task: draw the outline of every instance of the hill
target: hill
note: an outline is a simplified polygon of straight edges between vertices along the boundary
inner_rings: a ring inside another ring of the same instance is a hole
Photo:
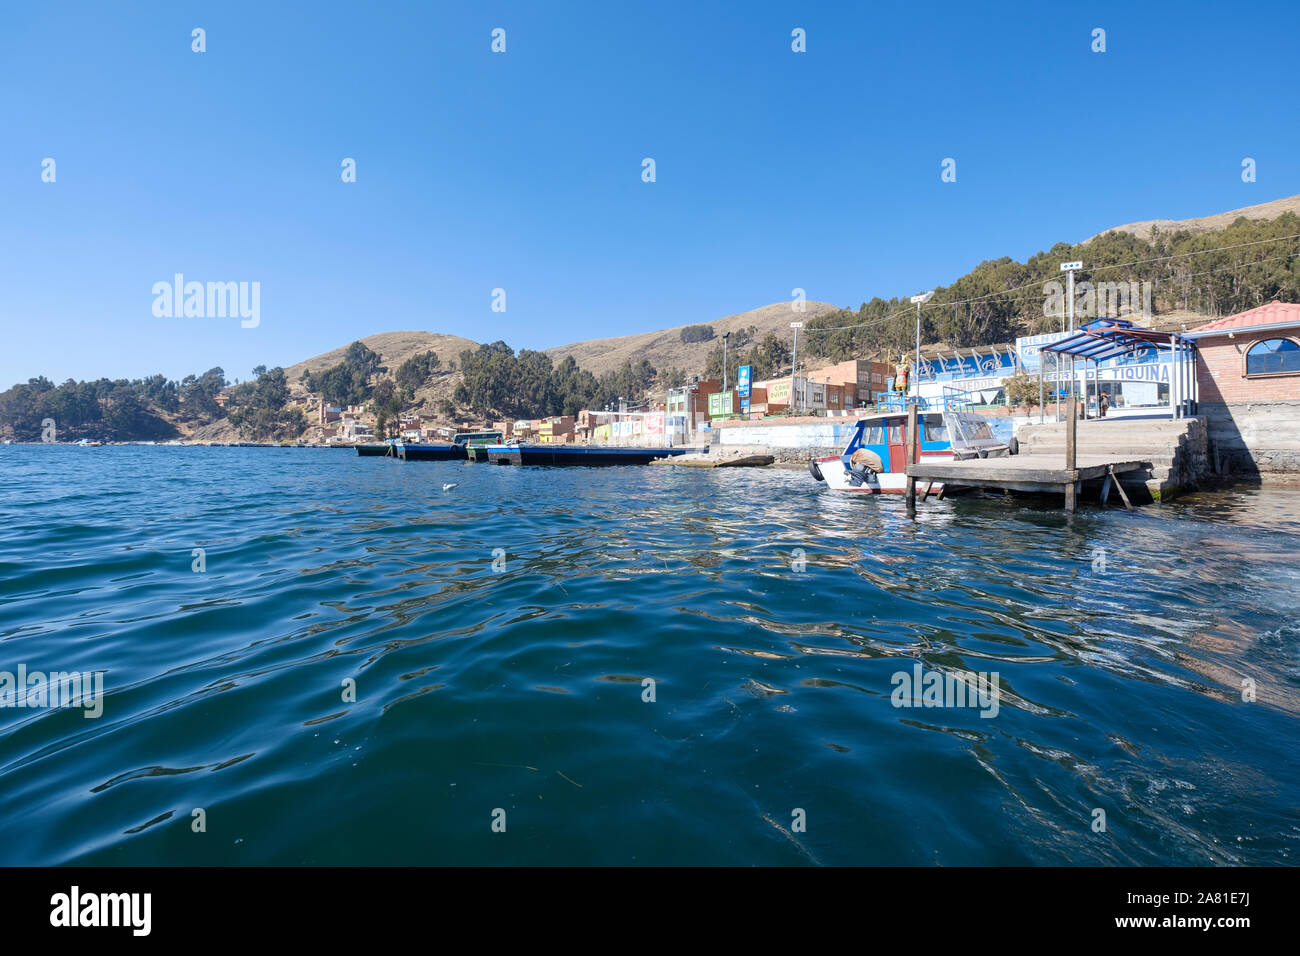
[[[478,348],[478,343],[462,337],[422,331],[395,331],[370,335],[359,340],[378,355],[390,371],[395,371],[400,364],[413,355],[430,350],[436,353],[444,365],[457,360],[461,351]],[[291,385],[296,387],[304,371],[315,373],[341,362],[349,342],[335,349],[300,362],[286,369],[286,373]]]
[[[415,354],[432,350],[441,363],[388,414],[412,410],[434,420],[477,418],[506,409],[525,418],[600,405],[617,397],[662,394],[664,387],[720,362],[721,335],[732,331],[731,372],[742,359],[774,369],[788,368],[791,320],[805,321],[805,333],[799,336],[800,357],[811,363],[910,351],[913,347],[915,313],[905,297],[872,298],[855,311],[813,301],[799,314],[785,301],[703,322],[682,342],[683,324],[631,335],[581,341],[544,350],[555,368],[501,352],[479,355],[463,375],[460,356],[479,344],[463,337],[414,330],[379,333],[359,339],[379,360],[365,359],[363,383],[333,394],[369,396],[378,387],[392,406],[394,383],[383,381]],[[1149,289],[1156,328],[1183,329],[1275,299],[1300,302],[1300,204],[1300,195],[1193,219],[1140,221],[1116,227],[1080,243],[1059,242],[1021,262],[1007,256],[987,260],[937,290],[922,310],[922,343],[957,348],[1008,342],[1016,336],[1058,327],[1060,313],[1048,311],[1048,288],[1060,280],[1060,261],[1082,259],[1081,282]],[[236,438],[235,425],[279,437],[310,424],[318,407],[300,379],[343,362],[349,342],[337,348],[233,387],[218,368],[174,382],[161,374],[141,379],[54,383],[40,377],[0,392],[0,437],[39,441],[45,419],[57,420],[60,436],[119,440],[167,438],[177,434],[212,439]],[[557,367],[571,356],[578,370]]]
[[[545,350],[556,364],[570,354],[579,365],[597,375],[613,370],[628,362],[637,363],[644,359],[657,369],[680,368],[688,374],[702,374],[709,353],[721,343],[723,333],[737,333],[755,328],[754,340],[760,340],[770,331],[785,340],[792,336],[789,322],[805,320],[836,311],[839,307],[826,303],[807,300],[804,313],[793,312],[791,302],[781,302],[715,319],[631,335],[582,341]],[[692,324],[703,324],[713,327],[715,338],[686,344],[681,341],[681,330]]]
[[[1161,219],[1141,221],[1107,229],[1084,241],[1090,241],[1108,232],[1125,232],[1150,242],[1157,228],[1162,234],[1181,230],[1193,233],[1204,233],[1222,230],[1241,217],[1254,220],[1271,220],[1289,211],[1300,215],[1300,195],[1297,195],[1207,216],[1183,220]]]

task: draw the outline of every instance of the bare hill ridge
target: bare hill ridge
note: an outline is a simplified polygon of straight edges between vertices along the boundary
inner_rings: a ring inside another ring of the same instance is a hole
[[[709,353],[720,344],[723,333],[754,329],[755,342],[771,331],[786,341],[791,337],[790,321],[808,320],[838,309],[837,305],[808,300],[802,313],[794,311],[790,302],[784,301],[714,319],[701,319],[647,332],[575,342],[544,349],[556,364],[569,355],[582,367],[597,375],[643,359],[661,371],[676,367],[689,375],[702,373]],[[430,349],[439,355],[442,371],[416,397],[428,409],[437,401],[450,397],[460,379],[460,373],[447,370],[463,350],[478,348],[478,342],[458,336],[413,330],[379,333],[359,339],[379,355],[391,372],[411,356]],[[1102,232],[1127,232],[1149,240],[1155,230],[1205,232],[1223,229],[1239,218],[1272,219],[1286,212],[1300,213],[1300,194],[1198,218],[1182,220],[1158,219],[1124,224]],[[291,387],[298,396],[304,392],[299,380],[304,370],[315,372],[341,361],[347,344],[296,364],[286,370]],[[1209,317],[1191,312],[1161,315],[1160,327],[1194,326]],[[688,325],[710,325],[716,335],[708,341],[682,343],[680,333]],[[821,356],[801,349],[809,361],[817,361]]]
[[[359,339],[363,344],[379,355],[382,362],[392,373],[406,360],[416,354],[431,350],[436,353],[444,367],[451,361],[457,360],[461,351],[478,348],[478,343],[462,337],[424,331],[396,331],[375,334]],[[304,371],[315,373],[341,362],[349,343],[300,362],[286,369],[286,374],[290,383],[296,385]]]
[[[755,342],[771,331],[786,340],[791,336],[790,321],[803,321],[836,310],[837,306],[822,302],[806,301],[804,313],[794,312],[791,302],[780,302],[720,318],[689,323],[651,332],[577,342],[545,350],[556,364],[571,354],[579,365],[597,375],[619,367],[629,361],[635,363],[644,358],[657,369],[680,368],[688,374],[702,373],[709,353],[721,344],[721,336],[727,332],[735,333],[755,327]],[[716,334],[713,340],[683,344],[680,337],[682,328],[698,324],[711,326]]]
[[[1109,232],[1127,232],[1149,241],[1157,227],[1162,233],[1183,230],[1195,233],[1209,232],[1224,229],[1241,216],[1250,219],[1274,219],[1286,212],[1300,214],[1300,195],[1297,195],[1207,216],[1183,220],[1161,219],[1142,221],[1105,229],[1085,242]]]

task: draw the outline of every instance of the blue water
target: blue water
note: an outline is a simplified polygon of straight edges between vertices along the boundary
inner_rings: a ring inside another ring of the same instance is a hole
[[[1222,491],[1133,512],[1084,510],[1069,518],[1047,504],[964,499],[925,503],[911,521],[898,501],[833,496],[798,470],[542,469],[365,459],[337,450],[138,447],[0,447],[0,671],[104,671],[103,716],[89,720],[79,708],[0,708],[0,863],[158,863],[1257,864],[1296,863],[1300,839],[1297,733],[1300,710],[1300,492]],[[971,707],[894,707],[894,674],[928,671],[998,673],[1002,695],[996,717]],[[206,571],[192,571],[194,548],[205,549]]]

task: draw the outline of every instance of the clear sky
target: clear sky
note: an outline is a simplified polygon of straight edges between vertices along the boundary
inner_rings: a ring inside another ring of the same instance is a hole
[[[375,332],[418,328],[532,348],[698,322],[790,298],[792,288],[843,306],[947,283],[988,257],[1027,255],[1128,221],[1204,215],[1300,193],[1300,102],[1296,87],[1300,5],[1292,0],[1228,3],[799,3],[181,2],[5,3],[0,21],[0,388],[42,373],[52,379],[188,374],[221,364],[230,378],[247,378],[253,365],[286,365]],[[155,318],[153,285],[178,273],[193,281],[260,282],[260,325],[244,329],[236,318]],[[341,182],[341,161],[356,159],[357,182]],[[1242,158],[1256,160],[1257,182],[1242,183]],[[941,182],[943,159],[956,159],[957,182]],[[193,28],[206,30],[206,53],[191,51]],[[493,28],[506,30],[506,52],[491,52]],[[805,29],[807,53],[791,51],[793,29]],[[506,312],[492,312],[492,289],[506,289]],[[656,160],[656,182],[642,182],[643,158]],[[1105,29],[1106,52],[1092,53],[1094,28]],[[55,182],[42,182],[44,159],[55,159]]]

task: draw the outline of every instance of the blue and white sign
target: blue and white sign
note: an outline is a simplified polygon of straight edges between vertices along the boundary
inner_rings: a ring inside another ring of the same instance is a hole
[[[749,365],[739,366],[737,383],[738,387],[738,397],[742,399],[742,407],[747,410],[751,393],[751,380],[752,366]]]
[[[1021,367],[1028,371],[1037,371],[1040,366],[1041,357],[1040,353],[1041,347],[1059,341],[1072,333],[1066,332],[1055,332],[1038,335],[1016,338],[1016,348]]]

